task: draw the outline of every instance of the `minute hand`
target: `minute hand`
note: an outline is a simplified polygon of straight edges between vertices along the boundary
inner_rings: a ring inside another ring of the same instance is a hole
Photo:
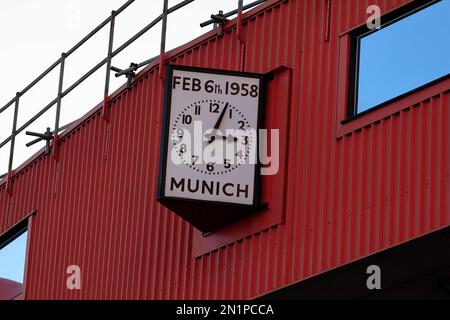
[[[219,129],[221,123],[224,117],[226,110],[228,107],[229,103],[226,103],[226,104],[219,117],[213,129],[217,130],[218,129]]]

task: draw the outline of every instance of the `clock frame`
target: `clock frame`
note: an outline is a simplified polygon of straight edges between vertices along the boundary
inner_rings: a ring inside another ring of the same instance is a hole
[[[166,195],[166,179],[167,161],[170,161],[169,141],[173,128],[171,128],[172,95],[174,72],[179,71],[198,73],[203,75],[228,76],[251,79],[258,82],[259,92],[257,98],[257,104],[256,130],[262,129],[264,117],[265,83],[265,77],[261,74],[202,68],[173,65],[168,65],[166,70],[162,128],[160,147],[160,155],[157,200],[172,211],[186,220],[203,232],[209,232],[227,223],[246,215],[260,211],[264,207],[260,202],[261,183],[260,170],[260,164],[258,158],[255,164],[245,164],[253,167],[253,174],[252,181],[249,182],[253,188],[253,196],[250,203],[241,203],[227,202],[214,199],[212,195],[210,199],[195,199],[183,196],[170,196]],[[196,101],[200,101],[208,99],[204,92],[200,92],[198,97],[196,97]],[[259,154],[259,144],[257,139],[254,146],[257,158]],[[194,102],[192,101],[186,101],[185,108]],[[186,170],[190,170],[186,166]]]

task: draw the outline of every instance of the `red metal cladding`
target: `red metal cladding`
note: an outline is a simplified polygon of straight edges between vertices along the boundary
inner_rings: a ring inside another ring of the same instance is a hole
[[[0,300],[12,300],[19,296],[22,292],[23,288],[22,284],[17,282],[6,279],[0,278]]]
[[[286,198],[282,222],[239,240],[230,232],[230,243],[195,259],[193,251],[194,228],[156,202],[157,175],[162,114],[163,86],[155,63],[138,75],[130,91],[122,89],[111,96],[110,122],[106,123],[101,116],[101,104],[69,131],[60,136],[59,160],[39,154],[17,170],[12,180],[12,196],[6,193],[4,183],[0,189],[0,233],[36,209],[30,234],[25,291],[25,299],[176,299],[207,299],[251,298],[387,248],[450,224],[450,96],[448,82],[437,86],[440,92],[382,117],[365,123],[337,137],[337,114],[340,34],[364,23],[367,18],[366,9],[369,4],[379,4],[384,13],[410,1],[390,0],[369,1],[343,0],[290,0],[272,1],[243,15],[241,32],[245,47],[245,71],[264,73],[284,65],[292,68],[292,88],[290,122],[288,127],[279,129],[289,131],[289,153],[280,156],[286,165]],[[237,70],[241,69],[241,45],[236,37],[236,25],[234,20],[227,25],[223,37],[212,32],[166,55],[166,61],[181,65]],[[68,265],[79,265],[82,273],[82,290],[68,290],[66,286]],[[286,113],[285,109],[279,108],[277,112]]]

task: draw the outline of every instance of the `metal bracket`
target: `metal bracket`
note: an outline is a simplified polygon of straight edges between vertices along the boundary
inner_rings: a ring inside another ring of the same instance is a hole
[[[37,139],[31,141],[26,144],[27,147],[29,147],[32,145],[33,145],[42,140],[45,140],[46,142],[45,154],[47,155],[50,154],[50,139],[51,141],[54,137],[54,136],[49,127],[47,127],[45,134],[27,131],[26,130],[26,135],[37,137]]]
[[[226,19],[227,18],[233,15],[238,14],[243,11],[254,7],[267,1],[268,0],[257,0],[251,3],[245,5],[239,0],[238,4],[239,8],[224,14],[220,10],[218,15],[212,15],[210,20],[204,22],[200,24],[201,28],[209,25],[210,24],[215,23],[219,23],[220,25],[220,21],[223,24],[227,22]]]
[[[223,25],[227,23],[229,20],[229,18],[228,20],[221,9],[218,14],[213,14],[212,13],[211,18],[214,22],[214,28],[218,28],[218,35],[221,36],[223,35]]]
[[[156,57],[152,58],[144,61],[140,63],[131,63],[129,67],[126,69],[122,69],[112,66],[109,68],[113,71],[116,72],[115,77],[119,77],[123,75],[125,75],[127,79],[127,88],[131,88],[132,81],[134,76],[136,75],[136,71],[140,68],[149,64],[155,61]]]
[[[226,18],[222,10],[220,10],[218,14],[214,15],[214,14],[211,15],[211,19],[217,24],[224,24],[228,22],[230,20]]]
[[[119,68],[112,66],[111,65],[111,70],[115,72],[116,72],[115,77],[119,77],[123,75],[125,75],[127,79],[127,87],[128,89],[131,88],[132,81],[134,76],[136,75],[135,71],[139,68],[139,65],[135,63],[131,63],[129,67],[129,68],[123,70]]]

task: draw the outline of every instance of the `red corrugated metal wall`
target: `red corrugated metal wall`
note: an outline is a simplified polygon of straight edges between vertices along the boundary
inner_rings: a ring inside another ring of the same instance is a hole
[[[62,139],[60,161],[41,155],[21,170],[14,179],[12,197],[7,195],[3,186],[0,191],[0,233],[36,208],[38,213],[33,218],[29,251],[26,290],[26,299],[121,298],[165,299],[170,298],[251,298],[273,289],[305,278],[449,224],[450,220],[450,101],[448,86],[441,93],[341,137],[336,138],[336,126],[339,54],[339,34],[365,22],[367,4],[378,3],[384,12],[408,2],[397,0],[371,1],[349,0],[331,0],[330,42],[325,41],[327,0],[274,1],[245,15],[243,30],[247,42],[246,71],[263,73],[282,65],[293,67],[290,153],[281,156],[287,158],[289,178],[283,223],[194,259],[192,250],[193,228],[155,201],[162,109],[162,85],[156,66],[145,70],[130,90],[122,90],[113,100],[108,131],[98,109]],[[239,49],[233,26],[221,38],[210,34],[169,56],[170,63],[224,69],[239,69]],[[82,272],[82,291],[66,289],[66,267],[72,264],[80,265]]]

